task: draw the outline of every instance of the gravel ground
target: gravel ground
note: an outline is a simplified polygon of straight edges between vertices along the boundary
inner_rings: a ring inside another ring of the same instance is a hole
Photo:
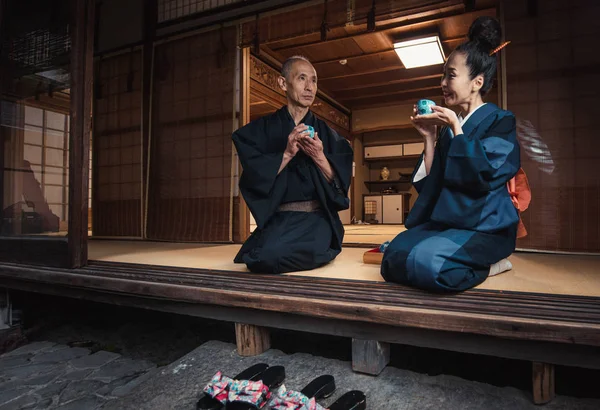
[[[23,309],[23,336],[21,343],[39,341],[68,345],[77,342],[92,353],[101,350],[114,353],[131,360],[144,360],[158,367],[169,365],[208,341],[235,343],[234,326],[230,324],[171,314],[26,293],[17,293],[12,296],[16,306]],[[531,388],[531,364],[527,362],[397,345],[392,345],[390,366],[430,376],[450,375],[499,387],[512,387],[528,393]],[[344,361],[351,360],[351,339],[296,332],[272,331],[272,347],[287,354],[304,353]],[[556,366],[556,384],[557,394],[585,398],[600,398],[596,383],[600,378],[600,371]]]

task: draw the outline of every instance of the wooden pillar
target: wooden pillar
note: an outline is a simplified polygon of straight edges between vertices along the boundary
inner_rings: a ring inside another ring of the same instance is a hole
[[[352,368],[354,371],[371,375],[379,375],[389,363],[390,359],[390,347],[388,343],[371,340],[352,339]]]
[[[255,356],[261,354],[270,348],[270,338],[269,329],[259,326],[237,323],[235,325],[237,350],[239,355],[244,356]]]
[[[152,89],[153,85],[152,70],[154,58],[154,42],[158,17],[158,12],[157,0],[146,0],[144,3],[144,40],[142,56],[142,121],[141,129],[142,131],[142,184],[141,217],[141,236],[146,239],[147,213],[147,205],[149,184],[150,144],[150,138],[152,126],[151,116],[152,108]]]
[[[533,400],[535,404],[544,404],[550,402],[555,396],[555,380],[554,365],[545,363],[533,362],[532,367],[533,395]]]
[[[240,49],[240,87],[239,92],[240,105],[239,128],[250,122],[250,49],[248,47]],[[233,219],[235,225],[233,241],[236,243],[243,243],[250,235],[250,211],[241,193],[238,190],[237,205],[237,211]],[[238,158],[238,185],[242,172],[242,168]]]
[[[4,130],[0,123],[0,211],[4,210],[5,206],[4,205],[4,170],[5,166],[4,161],[5,157]],[[6,25],[3,24],[4,14],[5,0],[0,0],[0,63],[5,60],[2,58],[3,52],[3,46],[5,37],[4,33]],[[0,65],[0,118],[2,118],[2,102],[4,95],[4,83],[6,81],[6,67]]]
[[[88,222],[88,208],[89,162],[93,80],[94,22],[95,0],[72,0],[71,33],[71,39],[72,45],[70,63],[71,94],[70,109],[71,119],[69,153],[69,221],[68,239],[69,259],[70,267],[75,268],[84,266],[87,262]]]

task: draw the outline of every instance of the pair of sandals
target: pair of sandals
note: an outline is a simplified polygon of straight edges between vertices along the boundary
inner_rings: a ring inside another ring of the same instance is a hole
[[[325,375],[318,377],[312,381],[300,391],[287,390],[283,384],[285,377],[285,370],[283,366],[271,366],[263,363],[259,363],[248,368],[233,378],[229,378],[218,372],[204,389],[204,395],[197,401],[196,410],[243,410],[262,409],[268,405],[270,409],[277,410],[362,410],[366,409],[366,398],[363,392],[356,390],[345,393],[326,409],[317,403],[318,400],[330,397],[336,389],[334,377],[330,375]]]

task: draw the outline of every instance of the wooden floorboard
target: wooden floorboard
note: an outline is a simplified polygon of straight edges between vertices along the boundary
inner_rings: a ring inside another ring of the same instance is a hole
[[[173,301],[249,309],[268,312],[284,312],[317,318],[354,321],[384,325],[476,334],[515,339],[532,340],[600,346],[600,298],[559,296],[547,295],[540,299],[534,294],[480,290],[472,290],[456,295],[435,295],[388,283],[364,282],[308,277],[297,277],[240,273],[105,262],[91,262],[88,266],[75,270],[4,264],[0,266],[0,283],[17,280],[23,282],[69,287],[116,294]]]
[[[140,270],[152,275],[154,281],[187,285],[199,285],[214,288],[226,287],[262,294],[274,293],[272,288],[278,288],[278,293],[340,301],[372,302],[389,306],[424,307],[431,309],[460,312],[477,306],[479,314],[499,314],[517,317],[562,320],[586,323],[600,323],[600,298],[575,296],[574,297],[547,295],[542,299],[538,295],[515,292],[502,292],[476,289],[453,295],[434,295],[395,284],[371,282],[354,286],[343,280],[252,274],[235,272],[223,272],[138,265],[103,262],[92,262],[89,267],[92,271],[100,270],[116,277],[141,280]]]

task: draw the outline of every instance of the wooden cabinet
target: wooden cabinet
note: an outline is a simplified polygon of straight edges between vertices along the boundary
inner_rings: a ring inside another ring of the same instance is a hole
[[[403,147],[402,143],[397,145],[368,146],[364,148],[364,155],[366,159],[376,159],[394,157],[398,157],[403,156]]]
[[[417,143],[408,143],[404,144],[403,149],[403,155],[407,156],[412,155],[416,155],[420,156],[423,153],[424,149],[424,144],[423,142],[419,142]]]
[[[393,194],[364,194],[364,212],[363,219],[365,222],[382,224],[403,224],[408,212],[408,206],[411,194],[408,192]]]
[[[364,205],[363,210],[364,214],[363,219],[366,222],[375,223],[374,221],[378,221],[376,223],[382,223],[382,195],[364,195]]]
[[[382,211],[383,209],[382,223],[387,224],[401,224],[404,222],[403,213],[403,195],[392,195],[382,195]]]
[[[364,146],[364,156],[365,160],[372,161],[383,160],[397,158],[412,158],[420,156],[424,149],[424,142],[416,142],[414,143],[407,143],[390,145]]]

